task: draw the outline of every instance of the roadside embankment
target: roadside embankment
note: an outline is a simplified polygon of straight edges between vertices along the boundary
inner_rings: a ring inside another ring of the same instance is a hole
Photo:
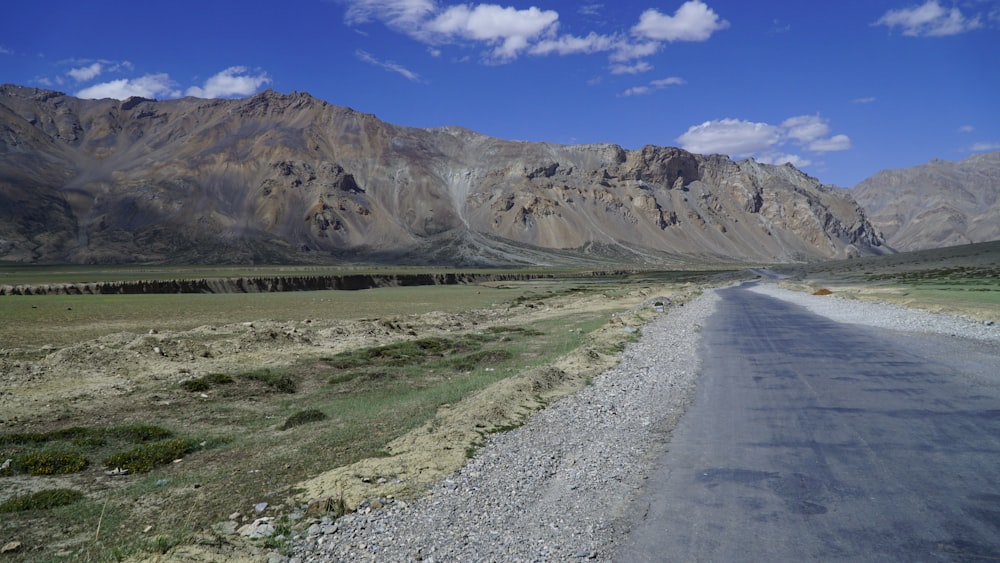
[[[630,271],[596,271],[569,274],[564,276],[550,273],[500,272],[466,272],[332,275],[240,277],[189,279],[167,279],[38,284],[0,285],[0,295],[102,295],[125,294],[189,294],[258,293],[331,290],[359,290],[392,287],[470,284],[497,282],[531,281],[561,277],[582,278],[627,275]]]
[[[526,425],[509,432],[490,435],[468,465],[440,481],[427,494],[409,502],[383,497],[365,500],[358,511],[338,519],[328,517],[315,521],[292,547],[292,561],[401,561],[424,560],[484,561],[555,561],[576,558],[609,559],[632,501],[638,493],[651,460],[663,446],[690,401],[699,367],[700,324],[712,313],[717,297],[709,290],[692,301],[671,308],[641,329],[642,338],[627,347],[618,365],[593,378],[590,384],[533,415]]]

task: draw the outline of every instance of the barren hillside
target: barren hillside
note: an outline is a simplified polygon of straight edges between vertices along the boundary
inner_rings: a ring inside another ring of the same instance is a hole
[[[973,155],[962,161],[933,160],[927,164],[910,168],[882,171],[851,189],[852,194],[867,211],[872,221],[884,234],[889,245],[897,250],[909,251],[1000,240],[1000,152]]]
[[[237,100],[80,100],[60,93],[9,85],[0,87],[0,259],[27,262],[328,262],[332,260],[480,265],[573,263],[582,260],[661,264],[679,261],[796,261],[883,252],[882,239],[848,193],[824,186],[789,165],[773,166],[652,146],[630,151],[611,144],[571,146],[498,140],[456,127],[417,129],[387,124],[374,116],[335,106],[300,92],[284,95],[270,91]]]

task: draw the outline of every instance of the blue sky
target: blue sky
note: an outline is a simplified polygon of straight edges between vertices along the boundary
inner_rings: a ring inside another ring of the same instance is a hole
[[[978,152],[1000,150],[1000,0],[847,0],[836,2],[716,0],[664,1],[539,0],[460,3],[453,0],[177,0],[167,3],[116,1],[15,0],[4,4],[0,21],[0,82],[49,88],[84,97],[242,97],[270,87],[280,92],[304,91],[333,104],[352,107],[396,124],[419,127],[458,125],[499,138],[571,144],[609,142],[633,149],[650,144],[793,164],[826,183],[850,186],[882,169],[918,165],[934,158],[957,160]]]

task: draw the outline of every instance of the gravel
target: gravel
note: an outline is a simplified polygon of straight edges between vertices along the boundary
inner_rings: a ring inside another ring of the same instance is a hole
[[[885,303],[845,299],[830,295],[820,296],[782,289],[770,284],[758,284],[748,288],[754,291],[805,307],[814,313],[825,316],[839,322],[866,325],[872,327],[904,332],[924,334],[939,334],[986,341],[1000,341],[1000,326],[992,321],[983,322],[958,315],[931,312]]]
[[[636,506],[651,461],[665,449],[669,435],[692,398],[700,363],[698,353],[700,328],[719,300],[710,290],[683,307],[675,307],[642,329],[642,339],[626,348],[620,365],[596,378],[592,385],[534,415],[525,427],[492,436],[465,467],[411,503],[380,498],[344,518],[319,520],[293,544],[291,562],[337,561],[610,561]],[[1000,341],[1000,327],[957,316],[931,313],[893,305],[810,295],[759,284],[750,289],[794,303],[835,320],[898,331],[952,335],[984,341]]]
[[[675,307],[642,328],[642,338],[627,348],[619,365],[594,379],[593,384],[534,415],[526,425],[509,432],[492,435],[465,467],[411,503],[377,498],[378,510],[365,505],[356,513],[334,520],[328,518],[314,524],[292,547],[292,561],[571,561],[610,560],[635,497],[640,493],[649,464],[663,448],[673,427],[691,399],[699,367],[698,350],[700,326],[712,311],[718,298],[710,291],[683,306]]]

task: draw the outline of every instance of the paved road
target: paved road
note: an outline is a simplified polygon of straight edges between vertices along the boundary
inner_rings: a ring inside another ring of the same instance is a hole
[[[837,323],[789,303],[737,288],[720,290],[721,303],[704,328],[703,371],[694,403],[683,417],[661,459],[636,510],[637,521],[616,561],[1000,561],[1000,351],[980,343],[945,337],[917,337]]]

